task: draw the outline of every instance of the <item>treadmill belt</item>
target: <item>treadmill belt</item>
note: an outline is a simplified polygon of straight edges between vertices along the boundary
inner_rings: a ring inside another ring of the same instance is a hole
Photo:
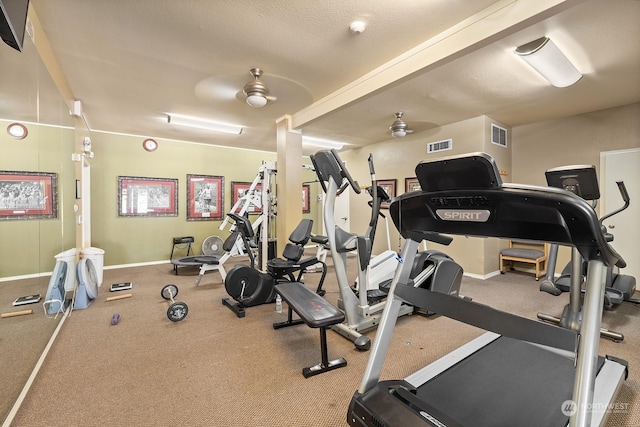
[[[561,412],[561,403],[571,399],[575,371],[572,360],[522,341],[502,337],[419,387],[417,391],[418,396],[443,412],[450,415],[463,425],[482,427],[523,426],[541,427],[564,426],[568,423],[568,417]]]

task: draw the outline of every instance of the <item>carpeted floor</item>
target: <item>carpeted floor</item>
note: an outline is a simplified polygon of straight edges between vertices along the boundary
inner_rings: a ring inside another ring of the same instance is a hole
[[[2,314],[12,314],[26,311],[32,313],[23,315],[4,318],[0,319],[0,374],[0,419],[4,419],[12,407],[40,357],[62,316],[50,316],[46,314],[42,305],[49,281],[49,277],[40,277],[0,283],[0,305]],[[17,297],[40,294],[44,297],[39,303],[17,306],[11,305]]]
[[[199,287],[194,286],[196,271],[183,270],[175,277],[169,264],[104,271],[104,283],[96,300],[88,309],[74,311],[66,321],[38,376],[11,426],[242,426],[345,426],[349,399],[358,386],[369,353],[356,351],[353,344],[332,331],[328,332],[329,358],[345,357],[349,363],[346,367],[306,379],[301,374],[302,368],[320,362],[319,332],[303,325],[274,331],[271,324],[286,319],[286,309],[279,315],[272,304],[249,308],[245,318],[240,319],[220,303],[226,293],[218,272],[207,273]],[[427,318],[415,315],[399,319],[382,378],[402,378],[483,332],[440,316]],[[622,344],[601,340],[601,351],[629,360],[630,374],[618,398],[619,405],[609,419],[609,426],[640,426],[640,306],[622,305],[613,312],[605,312],[603,322],[606,327],[623,332],[626,337]],[[463,279],[462,292],[477,301],[533,318],[539,310],[557,315],[568,300],[568,295],[555,297],[538,291],[538,284],[531,275],[512,272],[484,281],[467,278]],[[188,303],[189,313],[185,320],[174,324],[165,317],[169,303],[160,296],[161,287],[172,282],[180,288],[176,299]],[[107,302],[110,283],[132,281],[131,298]],[[335,302],[337,295],[335,275],[331,266],[325,284],[328,301]],[[304,277],[309,287],[315,289],[319,275],[309,274]],[[120,313],[120,322],[113,327],[110,323],[114,313]],[[375,329],[366,335],[374,337]]]

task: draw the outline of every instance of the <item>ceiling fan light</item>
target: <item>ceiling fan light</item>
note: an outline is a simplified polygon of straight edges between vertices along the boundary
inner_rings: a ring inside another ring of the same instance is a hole
[[[246,98],[246,103],[252,107],[258,108],[263,107],[267,104],[267,98],[261,95],[249,94]]]
[[[399,129],[397,130],[393,130],[392,132],[392,136],[396,138],[398,138],[406,136],[407,132],[403,129]]]

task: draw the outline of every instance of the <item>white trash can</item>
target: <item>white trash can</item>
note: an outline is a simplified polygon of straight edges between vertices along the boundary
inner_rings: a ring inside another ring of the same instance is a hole
[[[91,260],[95,269],[98,281],[98,286],[102,286],[101,285],[103,281],[103,277],[104,255],[105,251],[99,248],[91,247],[81,249],[80,254],[80,258],[87,258]]]

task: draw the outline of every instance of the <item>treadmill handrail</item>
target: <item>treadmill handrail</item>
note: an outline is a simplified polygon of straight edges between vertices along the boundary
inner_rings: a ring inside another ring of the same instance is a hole
[[[560,349],[575,353],[577,349],[577,333],[572,330],[551,325],[499,310],[489,306],[460,298],[458,295],[451,295],[399,283],[395,290],[395,294],[409,304],[488,331],[513,338]]]

